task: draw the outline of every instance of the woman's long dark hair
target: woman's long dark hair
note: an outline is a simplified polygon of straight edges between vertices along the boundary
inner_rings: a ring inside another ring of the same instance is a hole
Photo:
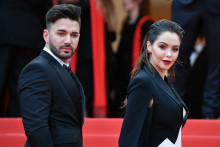
[[[147,41],[148,41],[152,44],[157,40],[159,35],[160,35],[164,32],[167,32],[176,33],[181,41],[182,37],[183,37],[184,31],[178,24],[172,21],[167,20],[163,19],[163,20],[158,21],[150,26],[148,33],[146,34],[144,39],[142,43],[141,52],[136,66],[132,72],[131,75],[131,80],[134,78],[143,67],[145,65],[147,65],[151,72],[155,73],[154,69],[149,61],[149,55],[147,51]],[[174,64],[168,71],[168,75],[171,76],[171,82],[172,84],[175,78],[174,67]]]

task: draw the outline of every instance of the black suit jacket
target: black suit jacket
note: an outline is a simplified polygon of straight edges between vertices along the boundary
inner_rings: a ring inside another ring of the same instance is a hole
[[[184,29],[185,33],[182,39],[182,43],[179,52],[178,60],[179,60],[184,64],[177,64],[175,68],[176,78],[174,84],[174,86],[180,95],[185,99],[194,99],[193,97],[189,97],[189,95],[186,95],[188,84],[193,81],[188,80],[191,69],[190,64],[190,56],[194,48],[196,40],[200,35],[204,35],[206,41],[206,45],[208,52],[206,55],[207,57],[207,74],[206,81],[204,87],[203,96],[202,113],[204,118],[211,119],[217,118],[220,114],[220,108],[219,110],[220,102],[219,96],[220,94],[219,86],[220,80],[219,76],[220,74],[219,62],[220,50],[220,44],[216,42],[220,41],[220,27],[220,0],[188,0],[188,3],[184,4],[184,0],[172,0],[172,21],[176,22]]]
[[[33,147],[51,147],[54,145],[61,145],[67,143],[71,143],[76,144],[77,147],[82,145],[82,127],[84,119],[84,94],[83,89],[80,83],[76,77],[73,73],[69,74],[51,55],[44,51],[42,51],[40,55],[27,65],[25,66],[20,75],[19,79],[18,90],[20,98],[21,106],[21,110],[25,132],[27,137],[26,145]]]
[[[38,50],[42,49],[44,45],[44,41],[42,36],[44,28],[45,28],[45,17],[46,13],[52,5],[52,0],[0,0],[0,35],[0,45],[9,45],[20,46],[28,48],[32,48],[36,50]]]
[[[204,6],[206,10],[207,9],[209,12],[216,13],[220,13],[220,1],[218,0],[173,0],[173,2],[176,2],[182,5],[192,5],[192,7],[198,7],[198,10],[200,10],[200,8]]]
[[[145,147],[147,146],[152,147],[157,146],[161,143],[167,138],[172,142],[175,143],[181,126],[184,126],[188,115],[188,109],[181,99],[170,84],[167,79],[163,80],[159,74],[155,70],[155,73],[151,72],[146,65],[143,68],[135,77],[130,83],[128,87],[128,101],[125,115],[123,123],[119,140],[119,147]],[[152,97],[153,99],[153,103],[151,107],[148,106]],[[183,119],[183,107],[185,108],[186,114]]]

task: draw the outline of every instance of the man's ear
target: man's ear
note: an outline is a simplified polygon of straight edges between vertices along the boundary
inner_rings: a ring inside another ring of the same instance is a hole
[[[47,29],[44,29],[43,33],[43,37],[46,43],[50,42],[49,41],[49,33]]]

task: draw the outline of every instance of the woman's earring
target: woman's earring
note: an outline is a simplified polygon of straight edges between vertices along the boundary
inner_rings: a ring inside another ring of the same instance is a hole
[[[147,53],[151,55],[153,53],[149,50],[147,50]]]

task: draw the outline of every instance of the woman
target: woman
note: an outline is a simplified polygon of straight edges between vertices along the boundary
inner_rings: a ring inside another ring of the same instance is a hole
[[[140,53],[141,45],[142,40],[143,41],[144,37],[147,32],[149,27],[153,22],[153,21],[149,15],[149,0],[122,0],[123,4],[123,8],[126,13],[128,14],[127,17],[124,22],[122,28],[121,37],[118,48],[116,56],[116,72],[117,70],[115,81],[116,96],[115,101],[116,112],[115,117],[123,117],[123,111],[125,111],[121,109],[121,106],[123,106],[123,102],[125,98],[126,90],[129,83],[130,78],[130,74],[134,66],[137,62],[138,57]]]
[[[119,142],[120,147],[169,147],[173,146],[177,147],[181,147],[181,130],[185,123],[188,115],[188,108],[184,103],[171,85],[169,81],[173,82],[174,78],[174,64],[178,56],[181,41],[184,31],[177,23],[166,20],[161,20],[151,25],[147,35],[145,37],[138,62],[131,76],[131,81],[128,87],[127,99],[128,98],[125,115],[121,131]],[[166,74],[170,76],[168,80]]]

